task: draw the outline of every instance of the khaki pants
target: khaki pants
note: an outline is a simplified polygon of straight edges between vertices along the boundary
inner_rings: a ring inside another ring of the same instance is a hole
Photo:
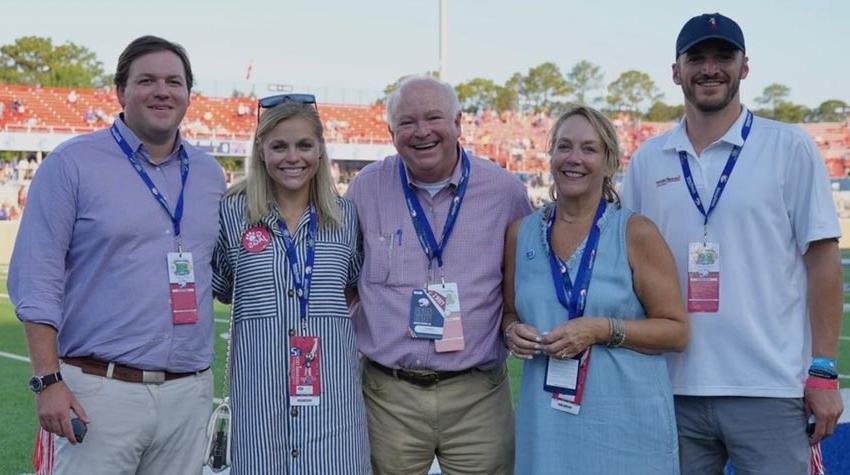
[[[436,454],[443,474],[512,474],[514,462],[514,415],[510,397],[508,374],[505,365],[491,371],[475,371],[443,381],[426,388],[399,380],[376,369],[367,362],[364,366],[364,393],[367,410],[372,464],[375,475],[426,474]]]
[[[72,445],[64,438],[55,436],[55,474],[93,474],[184,475],[201,473],[206,427],[212,404],[212,370],[159,384],[131,383],[83,373],[80,368],[62,363],[61,370],[64,380],[86,411],[90,421],[84,440],[81,444]]]

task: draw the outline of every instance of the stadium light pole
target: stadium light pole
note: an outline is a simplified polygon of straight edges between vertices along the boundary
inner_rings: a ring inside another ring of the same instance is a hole
[[[439,76],[442,81],[447,81],[447,0],[439,0]]]

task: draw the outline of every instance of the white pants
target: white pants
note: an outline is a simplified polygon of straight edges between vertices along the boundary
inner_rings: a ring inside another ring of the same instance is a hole
[[[173,474],[180,475],[201,473],[206,427],[212,404],[212,371],[208,370],[202,373],[157,384],[132,383],[86,374],[80,368],[62,363],[61,368],[63,379],[85,410],[90,421],[84,440],[81,444],[71,445],[66,438],[55,436],[55,474],[97,474],[160,475]]]

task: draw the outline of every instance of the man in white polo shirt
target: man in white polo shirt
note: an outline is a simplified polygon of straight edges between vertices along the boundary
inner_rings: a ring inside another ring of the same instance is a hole
[[[739,85],[749,72],[742,30],[734,21],[720,14],[704,14],[688,20],[678,36],[672,80],[683,88],[686,116],[676,128],[643,144],[632,159],[622,189],[623,204],[652,219],[666,238],[677,261],[683,291],[687,296],[692,338],[686,352],[670,354],[668,362],[675,394],[682,474],[720,474],[728,457],[738,473],[809,473],[811,446],[832,433],[843,408],[837,388],[836,356],[842,313],[842,279],[837,241],[840,231],[823,160],[813,142],[800,128],[754,116],[740,102]],[[817,423],[807,437],[807,416],[813,413]]]

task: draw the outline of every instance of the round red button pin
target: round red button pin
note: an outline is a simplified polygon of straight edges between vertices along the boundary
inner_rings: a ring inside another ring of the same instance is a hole
[[[249,252],[261,252],[270,244],[270,234],[267,228],[258,224],[248,229],[243,233],[242,242],[243,247]]]

